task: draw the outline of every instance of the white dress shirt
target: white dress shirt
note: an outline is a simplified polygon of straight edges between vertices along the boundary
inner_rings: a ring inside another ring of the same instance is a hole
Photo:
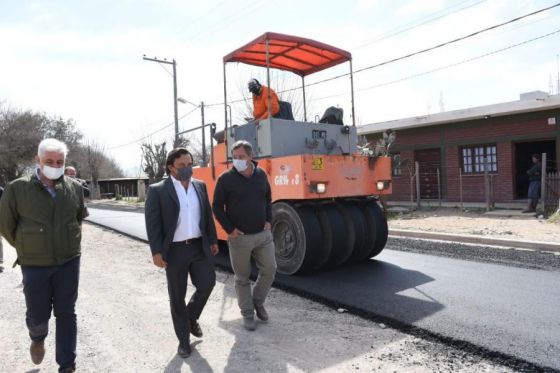
[[[170,175],[174,185],[180,206],[180,210],[177,224],[174,235],[173,242],[178,242],[200,237],[202,235],[199,224],[201,218],[200,203],[191,181],[187,189],[184,188],[180,181],[176,180],[173,176]]]

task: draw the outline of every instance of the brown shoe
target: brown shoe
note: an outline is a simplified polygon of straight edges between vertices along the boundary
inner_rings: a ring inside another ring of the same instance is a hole
[[[37,365],[41,364],[43,360],[45,354],[44,341],[36,342],[37,341],[32,341],[30,348],[30,354],[32,362]]]
[[[194,336],[200,338],[203,336],[203,333],[199,324],[197,320],[195,319],[189,319],[190,327],[190,333]]]
[[[59,373],[71,373],[75,372],[75,368],[73,367],[69,367],[61,369],[60,368]]]

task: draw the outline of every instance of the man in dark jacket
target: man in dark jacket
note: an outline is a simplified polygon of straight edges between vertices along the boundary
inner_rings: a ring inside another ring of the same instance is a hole
[[[239,141],[234,144],[232,149],[233,165],[232,169],[223,173],[217,181],[213,202],[213,210],[217,220],[228,234],[228,242],[230,258],[235,275],[235,287],[245,329],[250,330],[256,330],[256,324],[254,318],[255,311],[259,319],[266,322],[269,317],[264,307],[264,303],[274,279],[276,271],[275,249],[271,229],[272,212],[271,199],[271,190],[266,173],[252,159],[252,148],[250,143],[246,141]],[[252,290],[250,281],[251,267],[251,258],[253,258],[259,270],[259,275]]]
[[[215,284],[215,271],[211,256],[218,254],[217,236],[205,184],[201,181],[192,178],[192,155],[184,148],[176,148],[169,152],[166,162],[166,170],[169,177],[161,182],[151,185],[148,191],[145,207],[145,216],[147,233],[154,264],[158,267],[165,268],[166,272],[172,319],[176,335],[179,341],[178,354],[184,358],[190,356],[191,352],[189,333],[202,338],[202,332],[198,320]],[[189,273],[196,289],[187,306],[185,300]]]
[[[542,167],[539,154],[533,154],[532,157],[533,166],[527,172],[529,179],[529,185],[528,192],[529,204],[527,208],[522,213],[528,213],[535,212],[540,197],[541,187],[541,177]]]
[[[60,372],[73,372],[75,368],[77,331],[75,308],[78,292],[81,245],[81,224],[87,213],[81,186],[71,179],[63,176],[67,148],[65,144],[55,139],[45,139],[39,145],[36,159],[38,166],[33,175],[17,179],[8,184],[0,201],[0,232],[17,251],[17,261],[21,266],[27,311],[26,322],[31,340],[30,353],[33,363],[40,364],[45,354],[44,341],[48,333],[48,325],[52,309],[56,320],[56,358]]]

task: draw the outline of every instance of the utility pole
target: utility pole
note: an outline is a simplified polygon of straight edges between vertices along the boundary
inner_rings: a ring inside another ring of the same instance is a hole
[[[163,60],[157,59],[157,57],[149,58],[144,55],[143,60],[155,62],[172,65],[173,67],[173,77],[174,111],[174,122],[175,126],[174,147],[179,146],[179,137],[178,116],[177,93],[177,80],[176,67],[176,63],[175,59],[169,61],[165,59]]]
[[[202,166],[205,167],[207,166],[207,155],[206,151],[205,130],[205,125],[204,110],[204,106],[205,106],[203,101],[202,100],[200,105],[201,111],[201,115],[202,135]]]

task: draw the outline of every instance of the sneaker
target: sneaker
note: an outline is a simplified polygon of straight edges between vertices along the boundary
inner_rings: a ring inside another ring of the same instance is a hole
[[[265,306],[255,306],[256,316],[261,320],[265,322],[269,320],[269,317],[267,312],[264,307]]]
[[[32,341],[30,348],[30,354],[32,362],[37,365],[41,364],[43,360],[45,354],[44,341],[36,342],[37,341]]]
[[[59,369],[59,373],[72,373],[76,371],[74,367],[66,367],[68,368],[63,368]]]
[[[253,331],[256,329],[256,324],[253,316],[248,316],[250,317],[244,317],[243,320],[243,324],[246,330]]]

